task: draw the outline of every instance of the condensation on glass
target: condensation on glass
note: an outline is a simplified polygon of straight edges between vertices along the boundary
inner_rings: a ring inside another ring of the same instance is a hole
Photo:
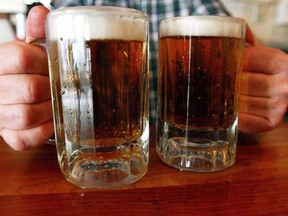
[[[199,172],[208,172],[222,170],[233,165],[235,161],[238,125],[239,97],[240,74],[242,66],[242,56],[244,44],[245,28],[245,22],[241,19],[229,17],[205,16],[192,16],[188,17],[179,17],[167,19],[161,22],[159,32],[158,104],[157,137],[157,152],[162,161],[178,169]]]
[[[107,189],[129,185],[144,176],[147,170],[149,143],[148,100],[148,18],[146,14],[137,10],[119,7],[73,7],[52,11],[48,16],[46,24],[47,46],[49,61],[52,97],[54,117],[55,135],[58,158],[61,170],[69,181],[82,188],[90,188]]]

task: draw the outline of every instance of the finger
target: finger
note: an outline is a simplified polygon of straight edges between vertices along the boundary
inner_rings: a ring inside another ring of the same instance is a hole
[[[240,100],[240,110],[239,119],[242,119],[241,128],[242,131],[250,133],[257,133],[255,132],[265,131],[273,129],[279,125],[286,111],[286,105],[283,101],[283,97],[265,98],[253,97],[249,97],[241,95]]]
[[[47,121],[51,119],[52,119],[52,107],[51,102],[50,100],[37,104],[27,104],[5,105],[0,105],[0,127],[15,130],[20,130],[32,128],[38,126]]]
[[[241,94],[244,95],[258,97],[272,97],[280,95],[284,94],[282,93],[284,92],[288,92],[288,83],[282,81],[288,78],[286,78],[287,75],[283,73],[272,75],[261,73],[256,73],[244,71],[242,71],[241,82]]]
[[[42,6],[36,6],[31,9],[28,15],[26,23],[26,42],[28,43],[38,38],[44,38],[45,36],[45,29],[44,25],[46,18],[46,17],[49,12],[50,11],[46,8]]]
[[[37,103],[42,102],[51,98],[50,91],[49,78],[45,76],[35,74],[28,75],[24,75],[20,74],[15,77],[14,75],[10,75],[0,76],[0,84],[1,82],[0,89],[1,95],[0,100],[0,104],[5,105],[11,104],[32,103]]]
[[[248,113],[240,113],[239,118],[239,130],[243,132],[251,134],[256,133],[268,131],[274,129],[276,126],[266,118],[265,117],[252,115]]]
[[[244,53],[243,70],[246,71],[256,72],[270,74],[276,74],[282,72],[288,68],[285,68],[288,63],[288,59],[287,54],[286,54],[280,50],[272,48],[262,46],[258,46],[256,47],[249,47],[244,49]]]
[[[38,47],[22,42],[11,42],[0,45],[1,52],[0,53],[1,64],[0,65],[0,75],[8,74],[31,73],[36,73],[48,76],[48,68],[47,55],[45,51]]]
[[[284,112],[285,108],[282,97],[265,98],[263,97],[252,97],[241,95],[240,100],[240,112],[250,113],[251,114],[260,116],[275,117]]]
[[[5,142],[15,150],[20,151],[31,149],[43,144],[50,138],[54,131],[53,128],[53,122],[54,121],[50,120],[34,128],[23,130],[14,130],[3,128],[5,129],[0,130],[0,136],[2,136]]]

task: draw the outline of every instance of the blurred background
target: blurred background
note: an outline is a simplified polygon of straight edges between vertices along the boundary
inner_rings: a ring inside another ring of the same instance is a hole
[[[52,10],[53,0],[0,0],[0,43],[1,43],[13,40],[24,40],[25,38],[25,21],[28,13],[31,8],[37,5],[43,5]]]
[[[288,52],[288,0],[222,0],[223,3],[232,14],[233,16],[240,17],[244,18],[250,26],[254,33],[257,38],[264,44],[273,47],[279,48],[287,52]]]
[[[288,53],[288,0],[222,0],[223,3],[231,13],[234,16],[244,18],[249,24],[257,38],[264,44],[273,47],[279,48]],[[33,6],[41,4],[51,9],[55,0],[0,0],[0,43],[12,40],[23,40],[25,37],[25,20],[28,12]]]

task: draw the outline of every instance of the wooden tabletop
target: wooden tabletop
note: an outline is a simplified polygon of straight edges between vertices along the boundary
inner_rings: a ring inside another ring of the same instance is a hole
[[[280,127],[273,131],[256,135],[240,134],[237,153],[236,164],[232,167],[224,171],[212,173],[203,173],[181,172],[165,165],[157,158],[155,150],[155,137],[154,128],[151,129],[150,154],[149,170],[145,176],[137,182],[125,188],[103,191],[79,189],[66,181],[60,170],[57,162],[55,146],[46,144],[39,148],[25,152],[17,152],[9,148],[0,138],[0,215],[124,215],[231,215],[288,215],[288,122],[284,121]]]

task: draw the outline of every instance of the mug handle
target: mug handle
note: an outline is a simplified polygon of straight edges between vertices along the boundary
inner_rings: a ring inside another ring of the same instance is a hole
[[[46,39],[44,38],[39,38],[35,39],[28,43],[34,45],[41,48],[46,51]]]
[[[30,42],[28,43],[34,45],[44,50],[45,52],[46,50],[46,39],[44,38],[38,38],[34,40],[33,40]],[[46,143],[49,144],[55,145],[56,141],[55,143],[55,134],[53,134]]]

